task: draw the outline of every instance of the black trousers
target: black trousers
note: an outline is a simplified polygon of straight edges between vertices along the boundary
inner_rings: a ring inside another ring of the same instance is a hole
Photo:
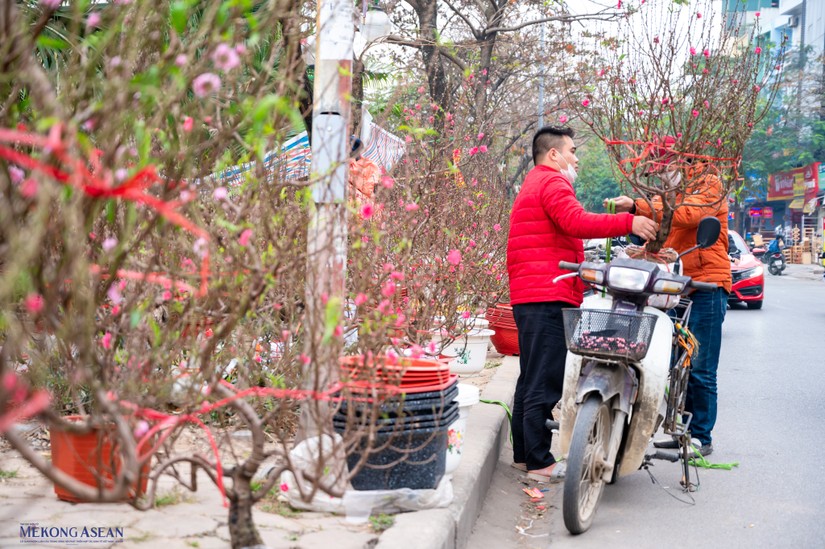
[[[566,355],[567,351],[565,342],[562,309],[574,306],[564,302],[541,302],[513,305],[513,312],[518,331],[520,354],[520,370],[515,393],[511,427],[514,453],[514,462],[527,464],[528,470],[537,470],[552,465],[556,460],[550,452],[551,433],[545,426],[545,420],[551,418],[552,410],[562,396]]]

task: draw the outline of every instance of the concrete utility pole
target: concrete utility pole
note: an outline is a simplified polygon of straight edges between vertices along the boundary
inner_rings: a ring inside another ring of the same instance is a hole
[[[545,83],[545,66],[542,60],[539,65],[538,111],[538,124],[537,129],[541,129],[544,125],[544,105]],[[540,30],[540,59],[543,59],[543,55],[545,48],[545,24],[542,22]]]
[[[346,193],[348,179],[350,105],[354,28],[352,0],[318,0],[316,49],[311,146],[312,159],[310,180],[315,208],[310,217],[308,233],[308,251],[306,297],[306,341],[305,354],[312,359],[305,367],[305,388],[324,391],[338,376],[338,362],[342,341],[332,335],[333,326],[327,326],[327,318],[338,318],[338,325],[342,322],[346,268]],[[323,402],[309,400],[302,409],[300,439],[320,435],[332,428],[329,407]]]

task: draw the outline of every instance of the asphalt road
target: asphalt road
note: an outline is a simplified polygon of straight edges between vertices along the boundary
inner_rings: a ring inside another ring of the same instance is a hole
[[[547,549],[604,547],[619,548],[825,548],[825,281],[811,277],[767,276],[764,309],[729,308],[724,327],[719,377],[720,407],[714,435],[714,453],[708,460],[715,463],[739,462],[731,471],[698,469],[699,489],[688,496],[681,491],[678,483],[680,476],[678,465],[659,461],[650,471],[659,483],[655,485],[646,471],[639,471],[607,487],[590,531],[573,537],[565,529],[561,515],[561,485],[537,485],[510,468],[511,450],[505,447],[481,515],[467,546],[472,549],[508,547]],[[547,489],[541,502],[532,502],[521,490],[529,485]]]

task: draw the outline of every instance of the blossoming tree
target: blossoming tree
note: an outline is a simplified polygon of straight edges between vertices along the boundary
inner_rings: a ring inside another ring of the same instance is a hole
[[[83,500],[128,501],[137,508],[151,507],[162,474],[194,489],[190,468],[207,475],[227,498],[233,547],[261,544],[252,516],[252,506],[277,485],[280,471],[300,472],[288,454],[294,440],[296,408],[311,399],[336,400],[340,386],[306,391],[302,375],[317,358],[304,353],[307,225],[311,199],[306,180],[287,178],[277,159],[280,144],[304,125],[304,67],[300,59],[301,14],[312,6],[300,2],[268,3],[134,0],[99,4],[46,1],[11,3],[1,13],[7,73],[0,81],[0,318],[0,431],[11,446],[48,478]],[[348,297],[352,316],[331,305],[324,329],[329,343],[342,347],[348,328],[358,326],[361,337],[350,348],[357,353],[435,355],[439,349],[430,345],[434,319],[453,330],[477,309],[498,298],[502,285],[502,245],[506,229],[506,195],[484,138],[465,121],[453,120],[448,134],[435,134],[417,82],[409,82],[396,99],[413,114],[383,117],[409,138],[407,160],[380,184],[374,202],[351,207]],[[120,465],[94,487],[80,483],[46,461],[12,425],[33,417],[54,431],[102,430],[114,441]],[[332,483],[307,473],[309,499],[319,490],[338,496],[350,471],[333,470]],[[273,472],[259,486],[251,480],[266,461],[274,463]],[[148,466],[148,492],[139,499],[133,487]],[[240,428],[250,433],[246,444],[230,436]],[[199,439],[198,451],[182,443],[187,436]],[[344,432],[344,446],[364,433]]]
[[[663,205],[663,217],[658,238],[647,247],[656,252],[668,237],[674,210],[683,205],[689,183],[710,174],[720,177],[724,191],[721,200],[736,188],[743,149],[757,122],[765,115],[776,92],[784,44],[774,46],[761,42],[758,22],[747,28],[741,5],[735,3],[733,11],[719,12],[719,7],[709,0],[683,5],[666,0],[635,3],[625,1],[626,22],[619,27],[617,37],[604,33],[592,33],[592,51],[598,68],[581,65],[567,75],[567,107],[579,116],[607,145],[618,175],[628,185],[648,200],[659,196]],[[682,171],[689,168],[692,176],[676,181],[654,174],[662,171],[653,169],[663,154]]]

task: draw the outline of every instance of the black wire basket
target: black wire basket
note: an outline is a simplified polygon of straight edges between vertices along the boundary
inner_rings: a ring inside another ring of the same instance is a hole
[[[621,313],[608,310],[574,309],[563,309],[565,334],[568,350],[578,355],[627,359],[633,361],[640,361],[646,356],[657,319],[656,315],[645,313]]]

